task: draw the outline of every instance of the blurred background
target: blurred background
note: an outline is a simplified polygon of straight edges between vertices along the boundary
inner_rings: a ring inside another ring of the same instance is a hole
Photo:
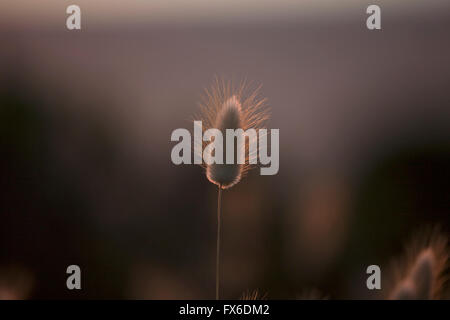
[[[197,165],[172,165],[170,134],[176,128],[193,129],[189,119],[199,111],[198,104],[205,87],[211,86],[215,75],[228,79],[246,79],[263,85],[261,92],[273,112],[267,127],[280,129],[280,172],[274,176],[260,176],[257,169],[223,195],[222,298],[238,298],[247,290],[259,289],[270,298],[295,299],[316,290],[328,298],[355,299],[379,297],[366,288],[366,266],[376,263],[386,270],[390,260],[401,254],[406,242],[425,226],[439,224],[447,233],[450,225],[450,3],[446,1],[387,1],[239,0],[217,1],[195,0],[159,0],[41,1],[1,1],[0,7],[0,298],[125,299],[214,299],[215,274],[216,190]],[[372,3],[381,6],[381,31],[370,31],[366,29],[366,7]],[[73,263],[82,269],[82,290],[66,290],[66,268]],[[81,31],[66,30],[66,6],[75,3],[81,7]]]

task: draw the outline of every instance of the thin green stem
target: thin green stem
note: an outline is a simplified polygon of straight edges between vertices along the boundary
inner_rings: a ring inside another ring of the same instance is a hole
[[[219,184],[218,193],[217,215],[217,229],[216,250],[216,300],[219,300],[219,296],[220,270],[220,249],[221,227],[221,206],[222,188]]]

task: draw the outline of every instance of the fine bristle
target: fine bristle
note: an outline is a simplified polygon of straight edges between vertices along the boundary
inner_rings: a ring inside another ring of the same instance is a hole
[[[232,83],[216,80],[215,84],[210,90],[206,90],[206,95],[203,103],[201,106],[201,114],[198,118],[202,121],[203,127],[203,132],[212,128],[220,130],[223,136],[223,146],[227,146],[226,129],[241,129],[245,131],[249,129],[253,129],[257,130],[263,128],[263,124],[269,117],[266,107],[265,109],[265,99],[258,99],[258,89],[251,91],[245,83],[241,83],[237,88]],[[250,163],[257,158],[257,152],[251,152],[248,147],[250,142],[254,143],[257,141],[247,141],[243,147],[245,154],[245,163],[239,165],[236,160],[237,148],[236,144],[234,149],[235,159],[234,164],[226,164],[226,147],[223,148],[224,164],[202,164],[206,170],[206,175],[209,181],[226,189],[231,187],[238,183],[245,174],[251,167]],[[202,150],[208,144],[204,141]]]
[[[390,285],[389,298],[394,300],[409,299],[427,300],[430,299],[440,299],[442,296],[442,291],[445,281],[445,272],[447,272],[449,256],[447,246],[447,237],[440,232],[438,228],[433,228],[428,230],[420,236],[414,240],[408,249],[405,257],[394,264],[393,274]]]
[[[267,293],[263,294],[260,293],[259,290],[255,290],[251,291],[248,290],[241,296],[240,300],[266,300],[267,298]]]

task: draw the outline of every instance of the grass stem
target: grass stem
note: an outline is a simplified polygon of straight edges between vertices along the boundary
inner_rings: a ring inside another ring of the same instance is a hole
[[[220,272],[220,249],[221,227],[221,205],[222,189],[221,185],[219,185],[218,190],[218,194],[217,215],[217,229],[216,250],[216,300],[219,300],[219,294]]]

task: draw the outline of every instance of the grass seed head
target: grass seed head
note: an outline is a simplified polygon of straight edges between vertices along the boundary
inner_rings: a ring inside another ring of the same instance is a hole
[[[441,233],[440,229],[436,227],[427,230],[416,238],[408,248],[404,258],[394,263],[392,280],[389,298],[394,300],[411,299],[427,300],[430,299],[440,299],[443,295],[443,288],[446,281],[446,273],[448,268],[449,258],[449,254],[447,246],[448,240],[447,236]]]
[[[263,128],[264,123],[269,117],[268,110],[265,105],[265,99],[258,98],[260,86],[252,91],[249,85],[244,82],[236,86],[232,83],[216,79],[215,84],[209,89],[205,90],[205,94],[201,108],[201,114],[198,118],[202,121],[203,127],[203,132],[212,128],[220,130],[223,137],[223,164],[214,163],[209,165],[203,164],[206,170],[206,175],[209,181],[226,189],[231,187],[238,183],[251,167],[250,162],[257,158],[259,145],[256,149],[256,152],[249,151],[249,143],[257,143],[257,141],[247,141],[244,146],[245,150],[245,164],[238,164],[236,159],[237,153],[236,137],[234,143],[235,146],[234,151],[235,160],[233,164],[226,164],[226,147],[227,142],[226,129],[241,129],[245,131],[249,129],[255,129],[256,131]],[[203,150],[207,143],[203,142]]]

